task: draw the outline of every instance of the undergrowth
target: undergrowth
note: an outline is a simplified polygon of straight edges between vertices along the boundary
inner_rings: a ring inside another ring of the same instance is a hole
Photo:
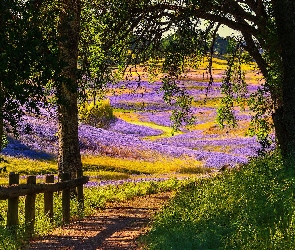
[[[295,177],[295,172],[293,168],[284,168],[280,157],[275,152],[265,157],[252,160],[249,164],[244,166],[239,170],[233,170],[212,178],[200,179],[183,187],[166,208],[156,218],[148,235],[143,239],[150,249],[179,249],[183,250],[194,249],[260,249],[294,249],[295,243],[295,215],[294,211],[295,205],[294,197]]]

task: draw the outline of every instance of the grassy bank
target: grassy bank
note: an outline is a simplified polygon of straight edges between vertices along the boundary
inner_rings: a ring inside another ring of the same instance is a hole
[[[294,211],[295,205],[294,195],[295,179],[295,173],[294,169],[284,170],[280,158],[276,153],[253,161],[249,164],[243,167],[238,171],[231,171],[213,178],[199,179],[181,189],[166,209],[161,212],[154,221],[151,232],[144,239],[151,249],[179,249],[183,250],[190,249],[272,249],[294,249],[295,243],[295,215]]]

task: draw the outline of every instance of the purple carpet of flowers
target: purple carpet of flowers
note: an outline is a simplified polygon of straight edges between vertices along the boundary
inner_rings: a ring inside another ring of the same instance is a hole
[[[162,134],[162,131],[157,129],[153,129],[151,128],[138,125],[130,124],[125,121],[120,119],[116,119],[108,128],[109,131],[118,132],[124,134],[137,136],[141,137],[152,136],[156,136]]]
[[[79,135],[81,154],[100,155],[98,154],[128,157],[149,153],[149,155],[157,155],[173,157],[191,157],[198,160],[203,161],[205,166],[212,167],[220,167],[224,165],[234,165],[247,162],[249,157],[255,156],[260,146],[258,142],[254,138],[244,137],[236,137],[227,135],[207,134],[201,130],[189,131],[184,130],[183,134],[156,140],[150,140],[143,138],[149,136],[161,135],[163,131],[144,126],[134,125],[126,122],[120,119],[115,119],[108,129],[97,128],[83,124],[79,124]],[[24,116],[19,128],[19,136],[17,139],[10,137],[8,146],[3,151],[4,154],[16,156],[26,156],[32,158],[44,158],[55,157],[57,153],[58,144],[56,115],[54,109],[50,111],[42,110],[42,117],[28,116]],[[111,87],[115,89],[121,89],[128,88],[134,91],[130,94],[118,91],[114,95],[109,97],[112,106],[116,108],[130,109],[138,113],[142,121],[150,122],[164,126],[170,126],[171,122],[169,117],[172,109],[162,100],[163,94],[160,89],[160,83],[154,83],[150,84],[146,82],[129,82],[126,86],[122,83]],[[216,114],[216,109],[212,107],[193,107],[192,112],[196,115],[198,124],[214,121]],[[197,83],[189,82],[189,92],[193,95],[196,100],[203,98],[206,93],[206,85],[203,83]],[[213,98],[220,97],[220,83],[214,83],[211,90],[208,94],[208,99]],[[237,113],[238,120],[250,120],[250,115],[245,113]],[[254,91],[257,86],[252,86],[250,91]]]

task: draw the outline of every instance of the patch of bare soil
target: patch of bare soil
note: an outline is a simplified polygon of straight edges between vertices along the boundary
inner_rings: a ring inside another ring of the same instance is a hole
[[[168,201],[172,194],[171,192],[167,192],[140,197],[137,197],[130,201],[109,204],[106,209],[103,210],[92,216],[87,217],[82,220],[74,222],[64,227],[55,229],[50,235],[32,240],[28,249],[51,250],[102,250],[106,249],[119,250],[144,249],[138,242],[138,237],[144,234],[148,231],[148,225],[151,219],[160,208]]]

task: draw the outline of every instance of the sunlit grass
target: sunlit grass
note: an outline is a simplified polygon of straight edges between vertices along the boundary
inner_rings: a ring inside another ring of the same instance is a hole
[[[0,176],[4,175],[8,175],[9,172],[17,172],[17,173],[25,175],[30,174],[46,174],[57,173],[57,162],[53,160],[49,161],[50,160],[35,160],[27,158],[19,158],[15,157],[3,156],[4,161],[0,164],[1,167],[6,167],[7,172],[5,173],[1,173]]]
[[[158,157],[155,159],[150,161],[146,160],[141,160],[127,159],[117,158],[105,156],[83,156],[82,160],[85,171],[94,172],[92,171],[107,170],[117,172],[133,174],[153,174],[172,173],[184,171],[185,168],[193,168],[200,169],[197,171],[203,172],[207,171],[203,167],[203,163],[199,161],[189,158],[178,158]]]
[[[209,130],[214,128],[218,126],[217,123],[213,121],[209,121],[209,122],[202,123],[189,126],[188,127],[189,130]]]
[[[207,146],[203,146],[202,149],[202,150],[216,152],[230,153],[230,152],[232,149],[233,148],[229,145],[224,146],[216,145],[205,145]]]
[[[90,176],[100,180],[117,180],[130,178],[132,174],[141,175],[139,174],[159,175],[163,174],[188,173],[190,172],[195,174],[210,171],[204,167],[202,162],[189,158],[165,158],[151,154],[149,159],[149,155],[147,152],[143,152],[143,156],[146,160],[140,159],[129,159],[117,158],[109,156],[82,156],[83,172],[84,176]],[[11,172],[19,173],[21,175],[38,175],[53,174],[57,175],[57,161],[51,161],[33,160],[25,158],[4,157],[6,162],[1,164],[1,166],[5,166],[7,171],[0,174],[0,185],[8,185],[8,174]],[[26,179],[20,179],[20,183],[25,183]],[[37,182],[43,182],[43,179],[38,179]]]
[[[190,80],[202,82],[209,82],[208,65],[208,58],[204,58],[200,63],[198,68],[189,68],[185,69],[185,71],[181,76],[181,80]],[[257,66],[254,61],[253,63],[243,64],[242,69],[246,74],[246,81],[251,84],[257,84],[261,83],[262,76],[257,69]],[[214,81],[221,81],[221,79],[224,75],[225,71],[227,68],[227,60],[213,57],[212,70]],[[130,72],[130,67],[127,71],[126,77],[131,80],[139,80],[139,76],[141,80],[150,80],[149,75],[145,66],[139,64],[136,68],[132,67]],[[160,80],[165,74],[159,73],[155,80]],[[162,65],[161,61],[158,66]]]
[[[135,89],[125,88],[127,87],[123,88],[123,87],[121,88],[116,88],[108,89],[106,95],[107,96],[119,95],[128,94],[140,94],[149,92],[151,90],[149,90],[145,88],[139,88]]]
[[[181,134],[183,132],[174,132],[172,128],[173,127],[162,126],[151,122],[147,122],[141,121],[142,117],[138,114],[134,112],[130,111],[126,112],[127,111],[119,110],[118,109],[114,111],[114,115],[119,118],[131,124],[149,127],[150,128],[157,129],[162,131],[162,133],[161,135],[153,136],[148,136],[143,139],[146,139],[153,140],[172,136]]]
[[[91,177],[90,180],[94,180],[92,179],[99,180],[119,180],[126,179],[130,178],[130,174],[127,173],[117,172],[115,170],[113,171],[109,171],[99,170],[97,171],[83,171],[83,175],[85,176],[89,176]]]
[[[210,127],[208,123],[207,125],[207,129],[204,129],[203,133],[206,134],[219,135],[221,139],[223,137],[229,138],[232,137],[243,137],[247,136],[250,121],[238,121],[237,125],[238,126],[234,127],[227,125],[223,128],[217,125],[216,124]]]
[[[141,118],[141,116],[139,114],[129,110],[118,109],[114,109],[113,113],[116,117],[121,119],[125,121],[130,123],[133,122],[139,122]]]
[[[220,103],[220,98],[216,98],[218,97],[214,98],[210,98],[199,100],[195,100],[192,102],[192,106],[195,107],[210,107],[215,108],[219,107]]]

